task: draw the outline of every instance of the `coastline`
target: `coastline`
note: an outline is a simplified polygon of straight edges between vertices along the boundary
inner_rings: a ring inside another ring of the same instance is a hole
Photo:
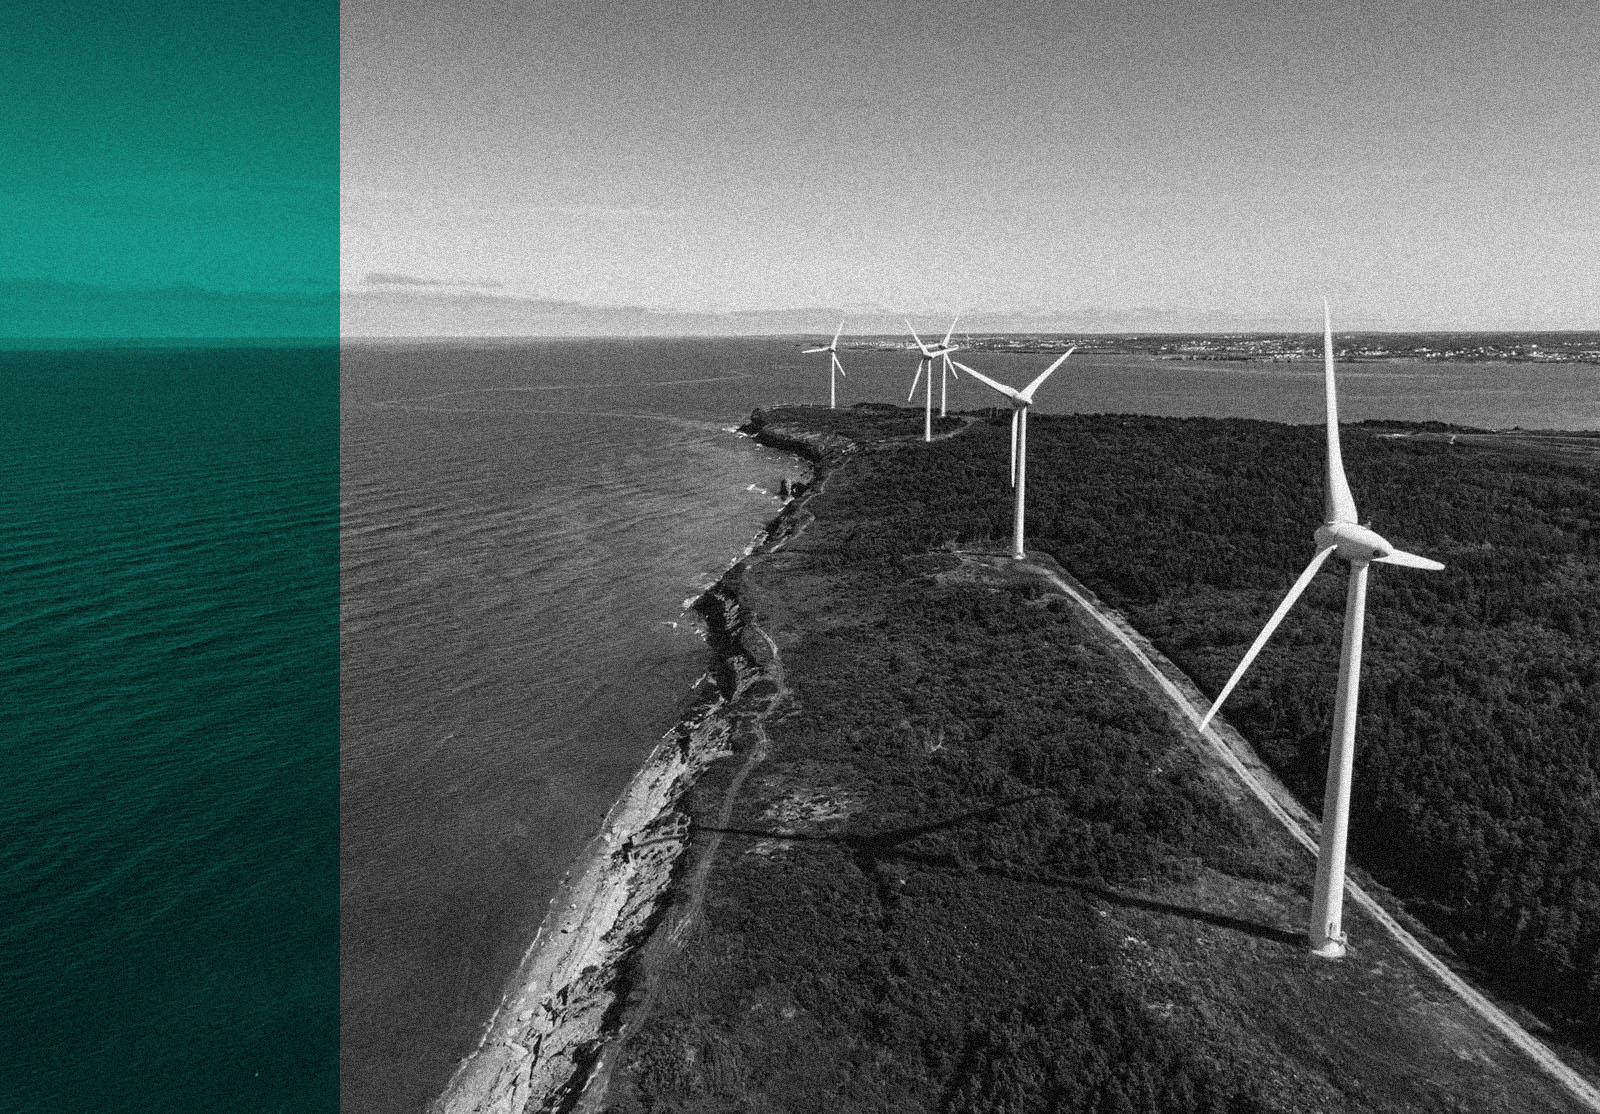
[[[731,815],[747,774],[763,762],[771,742],[775,761],[783,762],[787,716],[777,709],[790,710],[784,665],[806,678],[806,655],[781,663],[773,638],[793,636],[795,615],[815,617],[814,610],[795,612],[773,588],[768,573],[839,545],[832,517],[808,534],[813,517],[806,506],[849,452],[826,433],[792,435],[793,429],[760,428],[769,418],[757,411],[748,427],[766,444],[796,453],[813,463],[812,477],[760,535],[747,557],[736,562],[695,604],[708,619],[707,640],[715,652],[715,691],[661,743],[607,818],[605,829],[564,886],[479,1050],[459,1070],[435,1111],[598,1110],[607,1100],[611,1075],[623,1093],[621,1109],[639,1103],[639,1080],[674,1094],[698,1093],[717,1065],[686,1077],[660,1074],[660,1048],[681,1051],[688,1066],[716,1042],[717,1017],[702,1018],[699,1007],[701,988],[721,978],[724,955],[697,934],[707,930],[699,909],[723,833],[753,834],[748,817],[735,826]],[[1325,979],[1310,988],[1300,957],[1297,933],[1281,926],[1299,922],[1298,890],[1277,871],[1273,857],[1305,843],[1306,816],[1273,777],[1246,791],[1226,777],[1219,783],[1226,797],[1243,802],[1251,793],[1289,829],[1269,838],[1264,830],[1249,845],[1262,848],[1263,859],[1231,863],[1225,856],[1196,874],[1164,879],[1140,876],[1129,883],[1077,887],[1098,903],[1091,911],[1107,940],[1144,947],[1159,940],[1161,947],[1136,962],[1115,964],[1155,998],[1163,1025],[1184,995],[1262,1011],[1318,1047],[1344,1047],[1345,1038],[1307,1027],[1299,1015],[1282,1014],[1273,1003],[1296,1000],[1309,990],[1333,994]],[[1486,1094],[1484,1109],[1541,1109],[1551,1083],[1553,1057],[1534,1055],[1542,1075],[1520,1056],[1502,1060],[1512,1049],[1481,1024],[1482,1009],[1463,1010],[1458,1000],[1473,997],[1452,986],[1457,1002],[1440,999],[1434,979],[1450,975],[1432,956],[1403,955],[1378,934],[1362,933],[1373,974],[1383,973],[1382,992],[1405,1004],[1387,1034],[1367,1039],[1375,1068],[1398,1035],[1430,1034],[1426,1048],[1413,1049],[1417,1064],[1428,1064],[1466,1092]],[[1013,570],[1024,574],[1061,573],[1054,587],[1097,616],[1107,632],[1147,661],[1138,688],[1149,690],[1153,680],[1195,720],[1205,700],[1175,665],[1162,657],[1122,614],[1113,612],[1048,557],[1041,556],[1037,568]],[[753,1043],[785,1066],[806,1060],[808,1030],[778,1024],[791,1020],[793,1001],[763,988],[755,1000],[791,1003],[763,1016],[772,1026],[773,1044]],[[1299,1074],[1316,1067],[1280,1048],[1274,1055],[1274,1095],[1302,1091]],[[1350,985],[1341,1009],[1350,1016],[1364,1013],[1380,987],[1362,972],[1347,967]],[[1203,1009],[1196,1017],[1210,1020],[1185,1036],[1201,1040],[1200,1049],[1232,1048],[1239,1039],[1256,1039],[1248,1026],[1213,1048],[1204,1040],[1232,1031]],[[701,956],[676,983],[658,971],[663,951]],[[1261,773],[1259,761],[1212,738],[1213,762],[1219,755],[1239,775],[1241,762]],[[749,894],[789,910],[777,923],[790,926],[804,920],[805,909],[756,887]],[[772,793],[796,794],[792,777],[775,790],[756,777],[756,812],[778,800]],[[910,576],[944,576],[946,563],[925,555],[901,571]],[[919,866],[895,868],[890,881],[915,873],[938,876],[941,864],[922,857]],[[1409,1094],[1407,1077],[1380,1073],[1392,1097]],[[1081,674],[1095,661],[1074,643],[1067,658]],[[800,557],[766,560],[804,533]],[[738,761],[720,766],[693,796],[686,797],[700,775],[728,755]],[[1023,606],[1039,605],[1052,616],[1062,609],[1029,590]],[[957,553],[958,565],[991,564],[983,551]],[[1191,953],[1197,933],[1206,937],[1210,968]],[[1260,976],[1244,985],[1228,981],[1241,965]],[[1395,936],[1391,918],[1375,906],[1367,912]],[[676,742],[685,748],[686,765],[663,752]],[[734,1029],[748,1036],[743,1005]],[[798,871],[798,850],[780,860]],[[995,574],[1005,581],[1010,562],[1000,561]],[[1331,1096],[1342,1086],[1331,1077],[1325,1082]],[[924,750],[931,755],[945,746],[942,731],[937,745]],[[720,871],[742,857],[724,855]],[[1276,982],[1263,1000],[1263,979]],[[1593,1093],[1582,1086],[1568,1089],[1585,1097]],[[1359,888],[1352,887],[1358,904],[1367,904]],[[818,783],[818,791],[836,791],[836,785]],[[1182,971],[1172,966],[1176,956],[1184,956]],[[655,1031],[646,1022],[654,1015],[658,1020]],[[697,817],[692,833],[686,815]],[[1524,1057],[1529,1048],[1513,1040]],[[958,871],[951,886],[967,877]],[[834,487],[854,492],[850,483]],[[716,901],[730,896],[725,887]],[[664,1031],[660,1017],[671,1019]]]
[[[658,923],[689,842],[690,821],[680,802],[711,764],[737,753],[740,722],[763,715],[767,704],[748,710],[746,696],[773,691],[776,658],[770,642],[741,604],[738,585],[747,561],[781,548],[800,528],[805,503],[820,487],[836,461],[829,438],[797,438],[761,428],[758,413],[738,430],[767,446],[794,454],[811,468],[808,477],[791,487],[791,497],[740,558],[691,604],[706,622],[706,640],[714,658],[700,697],[681,721],[657,743],[563,880],[476,1048],[458,1065],[428,1114],[518,1114],[526,1109],[554,1109],[582,1093],[619,1021],[630,988],[630,960]]]

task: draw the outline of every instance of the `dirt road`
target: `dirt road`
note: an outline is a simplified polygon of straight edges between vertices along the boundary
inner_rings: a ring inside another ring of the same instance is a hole
[[[1401,947],[1511,1043],[1531,1058],[1586,1108],[1600,1114],[1600,1091],[1556,1056],[1554,1052],[1447,967],[1358,884],[1347,881],[1347,895],[1385,929]],[[1139,668],[1147,672],[1193,728],[1198,728],[1210,703],[1179,671],[1124,619],[1058,571],[1032,560],[1012,563],[999,558],[981,558],[986,563],[1006,562],[1014,569],[1038,575],[1078,605],[1126,651]],[[1241,737],[1219,721],[1205,731],[1205,743],[1300,844],[1316,855],[1318,825],[1277,779],[1266,770]]]

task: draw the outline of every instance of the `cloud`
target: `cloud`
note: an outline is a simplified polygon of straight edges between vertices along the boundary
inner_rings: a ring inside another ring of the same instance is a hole
[[[362,281],[369,286],[427,287],[460,287],[482,289],[495,289],[503,287],[503,283],[496,281],[479,281],[456,279],[439,279],[422,277],[393,272],[369,272]]]
[[[635,305],[609,305],[443,287],[439,284],[415,282],[346,290],[341,302],[341,329],[345,336],[725,336],[832,334],[843,315],[850,334],[897,335],[903,333],[903,312],[857,306],[843,311],[836,307],[807,306],[752,310],[683,310]],[[1294,318],[1267,313],[1248,315],[1158,307],[1119,307],[1081,306],[963,313],[957,331],[1036,333],[1158,333],[1200,331],[1279,331],[1304,325]],[[909,316],[941,331],[949,321],[949,310],[920,310]]]
[[[263,291],[223,291],[187,284],[119,287],[38,279],[0,279],[0,301],[8,307],[0,319],[0,336],[15,339],[87,339],[321,337],[335,337],[338,319],[338,297],[333,290]]]

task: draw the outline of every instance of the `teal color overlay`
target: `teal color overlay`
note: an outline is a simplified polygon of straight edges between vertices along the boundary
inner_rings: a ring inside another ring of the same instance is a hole
[[[328,0],[269,0],[241,5],[202,0],[157,0],[136,4],[99,0],[0,3],[0,245],[0,337],[337,336],[339,7]]]
[[[337,346],[286,347],[111,348],[0,353],[0,555],[4,604],[0,616],[0,952],[0,1017],[0,1111],[331,1111],[337,1109],[337,762],[338,728]]]
[[[0,11],[0,487],[0,1107],[0,1111],[335,1111],[338,1100],[338,4],[327,2],[17,0]]]

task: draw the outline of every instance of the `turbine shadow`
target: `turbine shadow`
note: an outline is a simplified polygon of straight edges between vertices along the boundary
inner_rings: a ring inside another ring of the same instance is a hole
[[[1099,884],[1067,879],[1058,884],[1118,905],[1158,913],[1171,915],[1254,936],[1258,938],[1299,948],[1305,945],[1305,934],[1241,918],[1188,906],[1127,894]]]
[[[1055,876],[1044,876],[991,867],[978,867],[977,872],[1009,881],[1047,887],[1070,889],[1120,906],[1180,917],[1299,949],[1305,946],[1306,937],[1303,931],[1295,931],[1208,910],[1126,893],[1105,884],[1083,879]],[[892,857],[897,860],[931,867],[948,866],[947,862],[933,857],[903,852]]]
[[[923,835],[980,820],[992,819],[1005,810],[1055,795],[1048,792],[1038,792],[1008,799],[939,820],[875,833],[815,833],[694,825],[693,831],[782,841],[835,843],[874,858],[885,857],[885,852]]]
[[[875,833],[820,833],[695,825],[694,831],[794,843],[831,843],[848,849],[858,859],[865,874],[875,863],[887,860],[900,861],[937,869],[952,866],[946,858],[900,849],[903,845],[932,832],[996,818],[1000,813],[1056,794],[1040,792],[1015,797],[934,821]],[[1106,884],[1084,879],[1032,874],[993,867],[977,867],[978,872],[1013,882],[1067,889],[1123,907],[1175,916],[1299,949],[1305,942],[1304,933],[1218,912],[1123,892]]]

